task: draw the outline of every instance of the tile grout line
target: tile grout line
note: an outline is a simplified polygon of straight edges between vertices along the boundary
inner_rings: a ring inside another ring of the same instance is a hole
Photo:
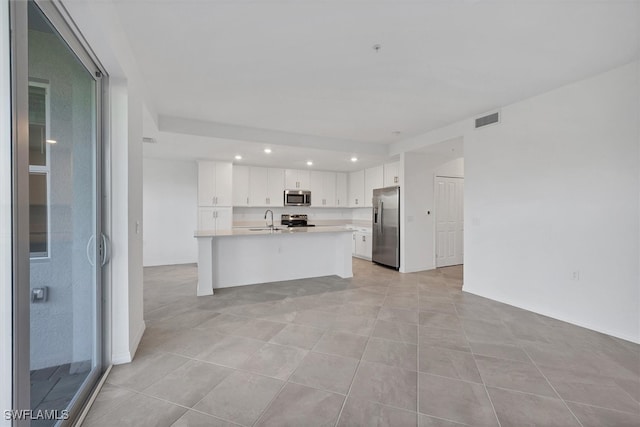
[[[491,405],[493,413],[497,422],[499,427],[501,427],[501,423],[496,411],[495,406],[488,391],[487,386],[479,368],[477,362],[475,355],[471,351],[471,355],[473,359],[475,367],[479,374],[484,388],[485,393]],[[465,329],[462,327],[462,332],[468,344],[469,342],[469,338]],[[470,344],[469,346],[470,350],[471,348]],[[460,315],[456,314],[458,317]],[[456,312],[457,314],[457,307]]]
[[[580,420],[571,409],[566,402],[547,377],[542,371],[524,348],[521,348],[522,350],[527,356],[531,362],[549,385],[554,392],[563,403],[564,405],[578,423],[580,426],[584,427]]]
[[[186,409],[186,410],[178,419],[185,415],[188,411],[192,411],[220,420],[232,423],[233,425],[243,426],[243,425],[227,419],[204,412],[190,407],[155,396],[124,386],[113,384],[111,385],[131,392],[142,396],[157,400],[158,401]],[[105,414],[98,419],[100,419],[109,414]],[[118,407],[127,402],[123,402],[123,403],[116,406]],[[201,398],[194,406],[202,400]]]
[[[336,427],[340,421],[343,411],[350,396],[352,388],[358,373],[362,361],[362,357],[363,357],[367,349],[372,334],[375,327],[375,321],[374,323],[374,327],[369,335],[365,344],[364,349],[359,359],[350,385],[345,398],[339,412],[335,422],[334,427]],[[387,298],[386,294],[382,303],[382,307]],[[387,288],[387,295],[389,291],[389,288]]]
[[[280,389],[269,402],[262,411],[256,420],[253,422],[252,427],[257,425],[259,422],[269,410],[273,403],[280,395],[287,384],[288,384],[288,378],[294,373],[292,372],[287,379],[287,380],[283,381],[283,383]]]
[[[342,404],[334,425],[334,427],[336,427],[338,424],[340,420],[345,406],[349,397],[358,372],[359,370],[362,359],[359,359],[348,389],[344,400]],[[367,342],[365,346],[365,350],[366,352],[366,347],[368,344],[368,339]]]
[[[417,370],[416,379],[416,408],[417,416],[416,423],[419,424],[420,410],[420,386],[419,388],[420,380],[420,336],[419,325],[416,328],[417,333],[416,342],[416,372]]]
[[[616,384],[618,387],[620,389],[628,395],[637,405],[640,409],[640,401],[625,389],[621,387],[616,383]],[[638,381],[639,387],[640,385],[640,379],[639,377]],[[614,377],[614,381],[615,383],[615,379]],[[580,402],[575,402],[578,403]]]

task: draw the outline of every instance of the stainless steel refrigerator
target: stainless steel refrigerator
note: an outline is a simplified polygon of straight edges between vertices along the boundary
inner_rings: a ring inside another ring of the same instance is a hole
[[[396,186],[378,189],[374,189],[373,193],[372,256],[372,261],[397,269],[400,267],[400,188]]]

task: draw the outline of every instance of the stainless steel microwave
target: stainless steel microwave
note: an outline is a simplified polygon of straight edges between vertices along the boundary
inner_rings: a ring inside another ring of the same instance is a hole
[[[284,190],[284,206],[311,206],[311,192],[307,190]]]

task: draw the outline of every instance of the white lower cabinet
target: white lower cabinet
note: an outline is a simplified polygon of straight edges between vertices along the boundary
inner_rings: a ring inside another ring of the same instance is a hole
[[[219,231],[232,229],[232,224],[233,220],[232,215],[232,208],[230,207],[219,208],[213,207],[198,207],[198,230],[208,230]]]
[[[372,234],[370,230],[366,229],[360,229],[353,232],[352,254],[353,256],[370,260],[372,257]]]
[[[357,245],[356,244],[356,232],[354,231],[352,235],[352,255],[355,256],[356,256]]]

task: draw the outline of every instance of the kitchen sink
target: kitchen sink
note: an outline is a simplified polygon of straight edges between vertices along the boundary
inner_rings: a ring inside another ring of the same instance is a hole
[[[279,228],[273,228],[265,227],[263,228],[250,228],[249,231],[280,231],[283,229]]]

